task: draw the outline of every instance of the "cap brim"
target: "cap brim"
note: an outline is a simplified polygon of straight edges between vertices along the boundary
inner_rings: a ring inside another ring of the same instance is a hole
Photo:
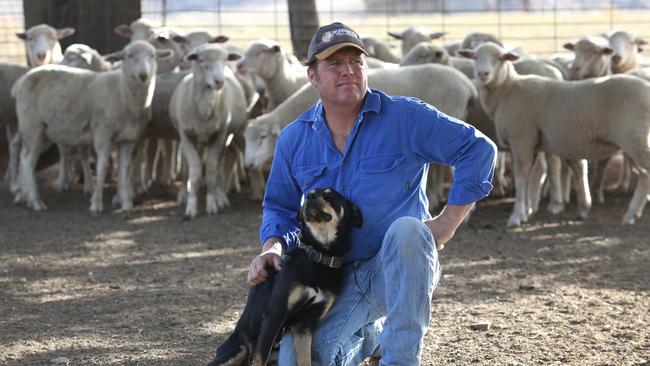
[[[368,54],[366,50],[360,46],[354,43],[348,42],[343,42],[345,43],[340,43],[330,47],[326,49],[315,55],[315,59],[322,60],[327,58],[336,52],[343,48],[347,47],[351,47],[355,48],[359,50],[363,53],[367,55]]]

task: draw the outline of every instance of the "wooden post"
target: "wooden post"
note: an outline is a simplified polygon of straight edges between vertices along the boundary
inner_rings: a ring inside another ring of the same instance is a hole
[[[315,0],[288,0],[288,5],[292,44],[295,56],[302,60],[306,60],[307,56],[308,47],[311,39],[318,29],[319,25],[318,13],[317,13]]]

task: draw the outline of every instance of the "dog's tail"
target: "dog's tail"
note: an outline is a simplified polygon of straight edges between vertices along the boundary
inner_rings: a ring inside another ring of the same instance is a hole
[[[236,366],[245,365],[249,357],[249,352],[243,342],[239,338],[236,333],[232,333],[217,349],[215,359],[207,365],[210,366]]]

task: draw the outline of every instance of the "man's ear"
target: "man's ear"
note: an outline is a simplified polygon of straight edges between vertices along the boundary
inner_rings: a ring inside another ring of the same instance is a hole
[[[356,205],[352,204],[352,217],[351,221],[352,225],[360,229],[363,225],[363,218],[360,210]]]

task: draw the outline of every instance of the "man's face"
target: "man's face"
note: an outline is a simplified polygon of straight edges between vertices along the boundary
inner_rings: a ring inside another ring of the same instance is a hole
[[[308,69],[308,76],[311,84],[318,90],[321,100],[325,105],[354,106],[360,105],[363,101],[367,85],[367,68],[363,54],[358,50],[349,46],[338,51],[326,59],[318,61],[315,67]]]

